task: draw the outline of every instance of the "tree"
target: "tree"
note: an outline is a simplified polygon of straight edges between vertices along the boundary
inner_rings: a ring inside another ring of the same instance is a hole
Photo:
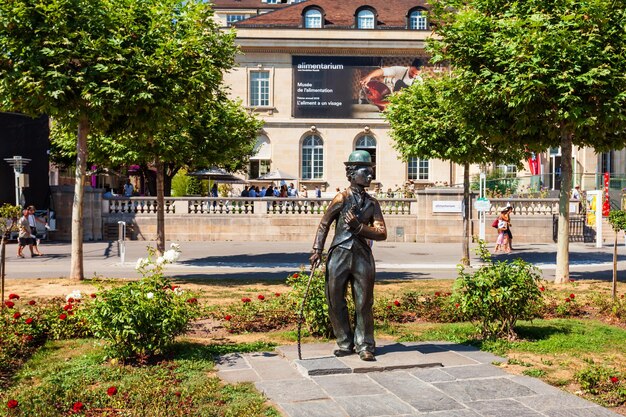
[[[118,131],[139,132],[149,138],[162,131],[164,125],[177,126],[190,112],[180,112],[181,105],[190,108],[201,105],[214,98],[221,82],[223,73],[233,65],[236,48],[233,43],[234,33],[221,33],[214,20],[210,6],[198,0],[50,0],[44,3],[37,0],[13,0],[0,2],[0,108],[14,111],[20,111],[34,116],[45,113],[64,124],[78,126],[76,146],[76,181],[72,217],[72,256],[70,278],[83,279],[82,241],[83,237],[82,217],[84,181],[86,168],[88,137],[91,131],[105,132],[114,123]]]
[[[423,78],[423,82],[413,84],[407,89],[393,96],[385,114],[391,126],[391,135],[395,142],[395,147],[406,161],[411,157],[448,160],[464,166],[464,198],[462,260],[465,265],[469,265],[470,219],[470,179],[469,172],[470,164],[480,164],[492,162],[518,163],[523,155],[523,151],[481,134],[473,128],[465,116],[474,105],[471,94],[466,94],[454,74]]]
[[[572,181],[571,146],[590,146],[600,151],[624,147],[626,84],[626,58],[623,54],[626,44],[626,37],[623,23],[626,18],[626,3],[622,0],[609,1],[597,0],[582,2],[575,0],[527,0],[512,2],[501,0],[474,0],[467,2],[456,0],[443,0],[435,6],[437,39],[429,45],[436,61],[447,60],[457,71],[460,81],[477,98],[473,122],[478,131],[490,137],[505,137],[512,146],[527,146],[531,152],[560,146],[562,157],[556,283],[569,280],[569,223],[568,204]]]
[[[249,158],[253,153],[257,134],[262,125],[261,121],[249,114],[239,103],[228,99],[225,94],[218,92],[216,99],[208,101],[202,106],[196,109],[179,105],[179,110],[187,114],[187,118],[178,120],[167,125],[159,125],[162,130],[158,132],[154,126],[150,133],[134,132],[130,133],[123,128],[117,127],[127,125],[126,121],[112,125],[108,133],[94,135],[90,143],[89,152],[94,163],[105,166],[118,166],[124,164],[147,164],[157,167],[157,250],[163,251],[165,244],[164,213],[164,196],[170,194],[172,178],[181,167],[194,169],[215,166],[223,167],[235,171],[246,166]],[[57,153],[64,157],[72,154],[74,137],[67,126],[60,126],[57,122],[52,128],[52,137]]]

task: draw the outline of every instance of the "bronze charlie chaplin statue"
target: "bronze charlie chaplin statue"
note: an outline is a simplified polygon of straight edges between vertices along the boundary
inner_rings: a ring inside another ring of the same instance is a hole
[[[337,194],[331,203],[318,226],[310,262],[314,268],[321,263],[323,249],[331,224],[336,221],[334,238],[328,252],[326,268],[326,295],[329,308],[329,316],[336,339],[338,348],[333,352],[335,356],[346,356],[356,351],[363,361],[373,361],[375,350],[373,308],[373,293],[375,277],[375,263],[371,249],[370,240],[380,241],[386,239],[387,231],[379,203],[364,190],[370,186],[373,176],[373,165],[370,154],[365,151],[353,151],[345,163],[347,176],[351,186],[346,190]],[[353,329],[350,323],[346,299],[347,285],[351,285],[356,313],[356,321]]]

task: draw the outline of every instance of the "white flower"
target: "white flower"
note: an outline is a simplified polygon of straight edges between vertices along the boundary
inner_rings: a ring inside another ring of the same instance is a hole
[[[178,252],[180,252],[180,245],[176,243],[171,243],[170,248]]]
[[[148,258],[139,258],[136,263],[135,269],[138,270],[139,270],[147,266],[150,262]]]
[[[156,265],[160,265],[164,264],[166,260],[165,259],[163,256],[159,256],[156,260],[156,262],[155,260]]]
[[[150,292],[146,294],[146,298],[151,299],[155,296],[154,295],[152,292]]]
[[[80,291],[78,290],[74,290],[66,296],[66,301],[67,301],[71,298],[75,300],[80,300],[82,299],[82,295]]]
[[[174,290],[175,295],[180,295],[184,294],[184,290],[182,288],[178,287],[177,286]]]
[[[167,262],[172,263],[176,262],[178,259],[180,254],[181,253],[175,250],[171,249],[170,249],[163,254],[163,256]]]

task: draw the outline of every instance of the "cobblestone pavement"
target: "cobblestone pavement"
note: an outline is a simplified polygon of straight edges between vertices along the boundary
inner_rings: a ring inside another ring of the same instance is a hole
[[[385,342],[377,347],[377,362],[361,362],[356,355],[339,358],[332,357],[333,343],[302,345],[303,360],[298,360],[295,346],[279,347],[276,352],[225,355],[217,359],[218,375],[227,382],[252,382],[287,417],[396,417],[421,416],[444,417],[618,417],[619,415],[592,403],[560,390],[534,378],[509,374],[495,365],[506,360],[467,346],[443,342],[405,343]]]

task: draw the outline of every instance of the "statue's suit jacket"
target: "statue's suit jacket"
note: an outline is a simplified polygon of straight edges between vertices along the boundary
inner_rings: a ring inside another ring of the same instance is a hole
[[[335,236],[328,252],[337,247],[351,249],[355,241],[369,248],[367,240],[385,240],[387,236],[386,228],[380,205],[377,200],[365,192],[359,195],[351,188],[337,194],[326,211],[319,225],[313,246],[314,250],[322,251],[331,225],[336,221]],[[358,234],[350,228],[345,219],[345,215],[351,209],[363,225]]]

